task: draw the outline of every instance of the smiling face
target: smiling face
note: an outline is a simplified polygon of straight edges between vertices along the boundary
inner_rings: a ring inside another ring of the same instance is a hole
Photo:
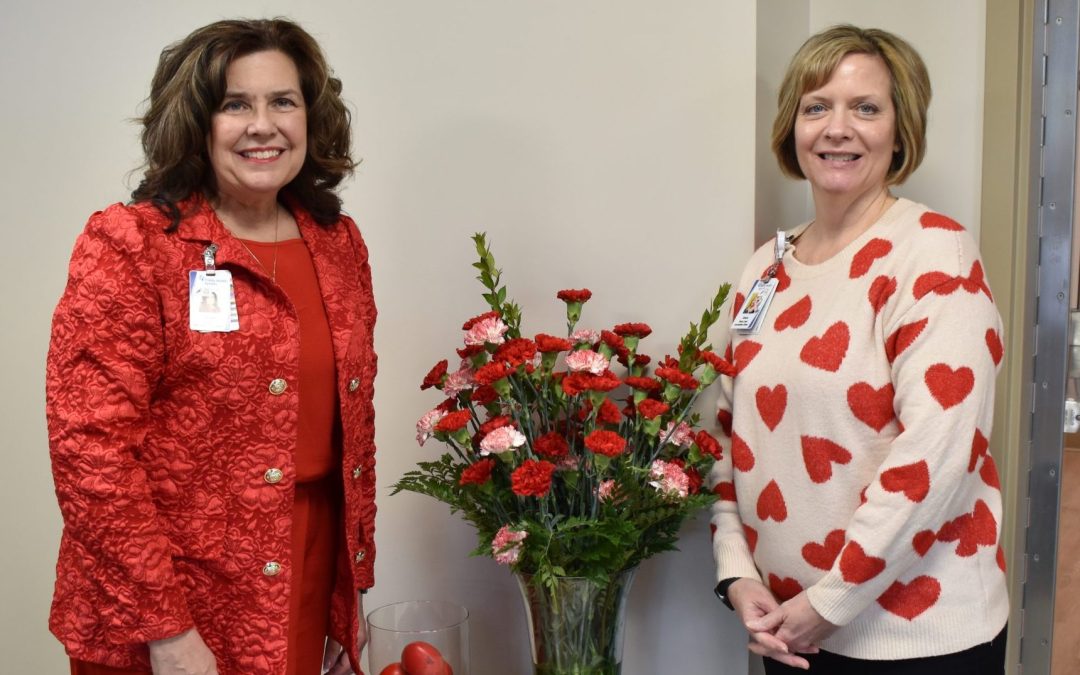
[[[293,61],[281,51],[260,51],[240,57],[230,63],[226,71],[226,92],[223,100],[212,116],[207,142],[209,158],[216,180],[219,195],[223,198],[249,202],[272,198],[300,172],[306,156],[307,126],[306,112],[297,69]]]
[[[896,114],[892,99],[892,77],[881,57],[857,53],[845,56],[839,63],[828,81],[818,89],[806,92],[800,99],[794,129],[795,150],[800,168],[817,195],[846,196],[854,199],[884,189],[893,154],[899,148],[896,136]]]

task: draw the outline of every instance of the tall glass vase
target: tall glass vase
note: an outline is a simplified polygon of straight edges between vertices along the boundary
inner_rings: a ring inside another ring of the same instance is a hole
[[[537,585],[530,575],[517,575],[528,619],[535,675],[621,675],[624,620],[626,603],[636,567],[616,574],[602,585],[581,577],[560,577],[553,590]]]

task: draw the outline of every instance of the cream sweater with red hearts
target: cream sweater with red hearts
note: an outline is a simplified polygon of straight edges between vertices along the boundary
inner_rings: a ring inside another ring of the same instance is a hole
[[[1008,610],[1003,554],[999,546],[1001,511],[999,478],[987,445],[992,419],[994,378],[1002,356],[1001,326],[974,240],[958,223],[901,198],[868,230],[829,261],[809,267],[794,259],[790,246],[778,273],[778,290],[758,335],[731,335],[736,377],[723,379],[717,418],[723,428],[724,455],[709,477],[718,499],[711,518],[717,578],[748,577],[762,580],[781,601],[805,590],[813,607],[839,629],[820,646],[826,650],[857,658],[887,660],[949,654],[990,640],[1005,626]],[[740,282],[735,307],[774,259],[771,241],[752,256]]]

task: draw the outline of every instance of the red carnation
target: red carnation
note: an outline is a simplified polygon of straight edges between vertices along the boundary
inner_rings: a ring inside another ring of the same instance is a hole
[[[526,338],[515,338],[506,342],[497,349],[493,357],[496,360],[502,360],[508,362],[511,366],[516,367],[531,360],[535,355],[537,350],[537,346],[533,341]]]
[[[623,337],[632,336],[640,338],[644,338],[651,334],[652,330],[646,323],[624,323],[616,325],[613,329],[615,333]]]
[[[451,412],[457,408],[457,400],[453,398],[448,398],[435,407],[444,412]]]
[[[485,436],[492,431],[497,428],[505,426],[513,426],[513,422],[510,417],[502,415],[491,418],[483,423],[479,428],[479,433],[481,437]]]
[[[556,469],[555,465],[545,460],[527,460],[511,474],[511,486],[514,493],[520,496],[528,496],[541,497],[547,494],[550,488],[552,475]]]
[[[434,430],[440,432],[452,433],[464,428],[471,418],[471,413],[467,410],[461,410],[450,412],[437,423]]]
[[[659,367],[664,368],[671,368],[678,369],[679,365],[679,360],[674,358],[670,355],[666,355],[659,363]],[[681,352],[681,344],[679,348]]]
[[[539,334],[535,336],[535,342],[538,350],[542,353],[546,353],[564,351],[568,351],[573,348],[573,344],[568,340],[545,334]]]
[[[652,399],[643,399],[637,406],[637,410],[642,417],[650,420],[669,411],[670,407],[665,403]]]
[[[462,330],[466,331],[470,330],[473,326],[482,321],[491,318],[501,317],[499,313],[495,311],[490,311],[474,317],[466,321],[462,326]]]
[[[491,385],[484,385],[472,390],[470,401],[475,405],[485,406],[498,398],[498,394]]]
[[[514,372],[514,369],[504,362],[498,361],[486,364],[474,372],[474,378],[476,382],[482,385],[489,385],[508,376]]]
[[[622,416],[617,406],[610,399],[604,399],[597,414],[597,420],[606,424],[620,424]]]
[[[456,351],[460,358],[467,359],[485,350],[485,346],[481,344],[479,345],[468,345],[464,347],[456,349]]]
[[[712,366],[715,371],[723,375],[734,377],[736,373],[735,368],[733,364],[717,355],[713,351],[706,350],[699,352],[699,356]]]
[[[596,430],[587,435],[584,441],[586,447],[593,452],[610,457],[616,456],[623,452],[626,446],[626,440],[616,433],[612,431],[604,430]]]
[[[568,303],[583,303],[589,300],[592,296],[591,290],[585,289],[576,290],[572,289],[566,289],[558,292],[557,294],[557,298]]]
[[[699,384],[694,377],[675,368],[669,367],[663,367],[656,370],[656,375],[685,390],[693,390],[697,388]]]
[[[428,373],[424,378],[420,389],[425,390],[438,385],[442,383],[442,378],[446,375],[448,366],[448,361],[444,359],[438,362]]]
[[[644,366],[648,365],[651,361],[651,357],[645,354],[635,354],[634,361],[634,365]]]
[[[605,392],[610,391],[620,386],[621,381],[609,370],[600,375],[596,375],[586,372],[580,372],[570,373],[561,380],[563,391],[570,396],[576,396],[585,391],[594,391]]]
[[[537,453],[550,458],[561,458],[567,456],[569,449],[568,445],[563,435],[556,431],[552,431],[535,440],[533,447]]]
[[[478,461],[466,467],[462,472],[458,483],[463,486],[470,484],[481,485],[487,482],[490,478],[493,469],[495,465],[495,459],[487,458]]]
[[[606,330],[602,330],[600,336],[603,343],[608,345],[615,353],[629,353],[621,336],[614,332]]]
[[[722,450],[717,440],[704,429],[698,431],[695,437],[695,441],[699,448],[705,453],[711,456],[716,460],[722,459]]]
[[[662,388],[662,385],[655,379],[648,377],[628,377],[623,380],[627,385],[635,389],[647,392],[658,391]]]

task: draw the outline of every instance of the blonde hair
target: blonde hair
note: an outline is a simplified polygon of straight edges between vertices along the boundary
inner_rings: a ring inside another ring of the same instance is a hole
[[[881,58],[890,72],[892,84],[892,100],[896,113],[896,142],[898,146],[885,179],[887,185],[901,184],[916,170],[925,155],[927,111],[932,93],[926,66],[916,50],[902,38],[881,29],[864,29],[849,25],[837,25],[811,36],[800,48],[789,65],[778,95],[778,108],[773,126],[771,146],[783,173],[798,180],[806,178],[799,165],[794,143],[794,127],[802,96],[826,84],[843,58],[852,54],[865,54]]]

